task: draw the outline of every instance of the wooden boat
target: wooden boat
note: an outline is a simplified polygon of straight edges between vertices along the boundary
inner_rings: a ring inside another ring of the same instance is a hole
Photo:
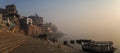
[[[86,51],[92,53],[115,53],[113,52],[117,49],[113,47],[113,42],[109,41],[90,41],[88,42],[81,42],[81,44],[83,51]]]
[[[81,44],[83,42],[91,42],[93,40],[81,39],[80,40],[76,40],[76,43]]]

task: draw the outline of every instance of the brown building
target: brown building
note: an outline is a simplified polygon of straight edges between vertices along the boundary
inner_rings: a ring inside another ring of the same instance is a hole
[[[13,4],[9,5],[6,5],[5,9],[1,8],[0,7],[0,11],[3,15],[3,20],[16,21],[17,22],[19,18],[19,16],[16,9],[16,6]]]
[[[41,27],[33,25],[29,25],[28,29],[29,27],[28,31],[29,29],[28,35],[34,37],[38,37],[42,32],[42,31]]]
[[[16,7],[13,3],[12,5],[6,5],[6,11],[7,13],[6,17],[9,18],[10,21],[14,21],[17,22],[19,18],[19,16],[17,12]]]
[[[7,14],[6,9],[0,8],[0,13],[4,14],[3,15],[4,18]]]
[[[32,25],[32,19],[30,18],[25,17],[21,19],[20,20],[20,31],[24,31],[25,35],[32,36],[32,37],[36,37],[40,34],[42,33],[41,27],[34,25]]]
[[[2,18],[2,13],[0,13],[0,22]]]
[[[7,14],[17,14],[16,6],[13,4],[11,5],[6,5],[6,8]]]

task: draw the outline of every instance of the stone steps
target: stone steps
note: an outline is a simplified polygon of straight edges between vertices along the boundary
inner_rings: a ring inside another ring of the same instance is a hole
[[[0,38],[0,53],[8,53],[15,49],[17,47],[21,45],[25,42],[25,38],[27,37],[23,36],[15,36],[13,35],[14,38],[11,38],[10,36],[10,38],[6,36],[7,37],[4,37]]]
[[[4,39],[0,40],[0,45],[8,42],[14,41],[15,39],[9,39],[5,40]],[[17,40],[18,39],[16,39],[16,40]]]

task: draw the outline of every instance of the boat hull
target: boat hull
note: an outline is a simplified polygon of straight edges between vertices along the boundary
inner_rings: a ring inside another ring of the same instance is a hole
[[[107,51],[99,51],[91,49],[86,48],[82,48],[84,52],[85,51],[91,53],[114,53],[116,49],[115,47],[114,49]]]

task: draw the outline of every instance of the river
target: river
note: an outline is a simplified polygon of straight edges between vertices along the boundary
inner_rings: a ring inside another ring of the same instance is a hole
[[[81,50],[81,53],[88,53],[83,51],[82,52],[82,49],[80,45],[76,43],[74,44],[70,44],[70,40],[72,39],[67,39],[69,45],[74,48],[79,49]],[[113,53],[120,53],[120,47],[119,42],[114,40],[113,42],[113,46],[116,48],[118,49]],[[75,40],[77,39],[73,39],[71,40]]]

